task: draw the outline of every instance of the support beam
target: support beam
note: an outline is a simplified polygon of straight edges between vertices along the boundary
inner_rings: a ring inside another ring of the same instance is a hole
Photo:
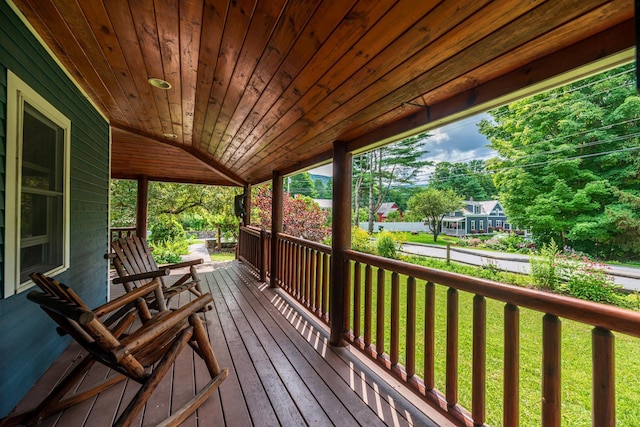
[[[346,328],[345,322],[347,318],[346,313],[348,306],[348,279],[346,275],[348,264],[344,257],[344,251],[351,248],[351,201],[352,171],[351,154],[347,151],[346,146],[343,142],[335,141],[333,145],[333,180],[332,229],[331,273],[330,292],[330,344],[336,346],[345,344],[342,335]]]
[[[146,239],[147,232],[148,210],[148,191],[149,181],[147,175],[139,175],[137,183],[137,201],[136,224],[136,235],[143,239]]]
[[[243,221],[244,225],[247,226],[251,225],[251,185],[247,183],[244,187],[244,192],[245,196],[244,201],[244,209],[245,211]]]
[[[270,251],[271,255],[270,260],[270,287],[274,289],[277,285],[277,270],[278,262],[277,239],[277,234],[283,231],[283,179],[281,174],[277,171],[273,171],[272,186],[272,214],[271,237],[271,242]]]

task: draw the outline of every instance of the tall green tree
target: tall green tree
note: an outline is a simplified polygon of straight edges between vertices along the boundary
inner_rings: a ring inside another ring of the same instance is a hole
[[[436,164],[434,172],[429,182],[429,186],[433,188],[442,190],[447,189],[451,189],[462,195],[467,199],[473,198],[475,200],[488,200],[494,198],[497,192],[494,184],[492,178],[486,170],[484,160],[473,160],[466,163],[460,163],[440,162]]]
[[[318,193],[315,187],[315,184],[311,177],[309,172],[304,172],[289,177],[284,181],[286,191],[293,197],[298,194],[308,197],[313,198],[318,198]]]
[[[430,227],[435,243],[440,232],[444,217],[447,213],[452,212],[461,208],[463,204],[463,198],[452,189],[440,190],[432,188],[427,189],[411,197],[408,202],[408,207],[411,211],[412,216],[426,219]]]
[[[640,98],[635,88],[635,70],[633,65],[627,65],[592,77],[500,108],[491,112],[492,119],[481,122],[479,128],[499,155],[489,166],[495,171],[495,183],[500,193],[500,199],[512,223],[519,227],[531,230],[540,241],[554,240],[560,245],[568,245],[578,250],[607,257],[624,256],[640,253],[640,246],[636,243],[640,237],[640,158],[639,154],[640,116]]]
[[[357,218],[360,205],[360,198],[364,189],[368,198],[369,218],[368,232],[372,233],[375,214],[385,200],[391,188],[395,185],[412,184],[421,168],[432,163],[421,159],[426,153],[422,148],[429,135],[423,133],[379,148],[355,157],[353,163],[355,217]]]

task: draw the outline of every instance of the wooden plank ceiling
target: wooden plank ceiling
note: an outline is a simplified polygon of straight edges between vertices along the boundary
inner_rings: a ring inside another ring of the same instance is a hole
[[[390,136],[486,102],[526,86],[634,46],[633,0],[551,0],[547,1],[431,0],[154,0],[12,0],[18,8],[111,123],[113,130],[112,177],[132,178],[145,173],[150,179],[228,185],[262,182],[271,178],[273,170],[292,171],[330,158],[333,140],[345,141],[350,149],[364,147]],[[163,78],[173,86],[168,90],[153,88],[147,81],[149,77]]]

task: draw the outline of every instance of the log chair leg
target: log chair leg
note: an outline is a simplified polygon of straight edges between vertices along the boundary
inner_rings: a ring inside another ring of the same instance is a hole
[[[192,314],[188,319],[194,330],[194,336],[199,348],[199,353],[204,361],[209,371],[212,378],[219,374],[221,370],[214,354],[201,318],[196,314]]]
[[[113,427],[129,427],[137,415],[144,406],[151,395],[175,361],[175,360],[192,336],[192,328],[188,328],[181,332],[180,336],[173,343],[166,354],[157,365],[150,376],[143,384],[127,407],[115,423]]]

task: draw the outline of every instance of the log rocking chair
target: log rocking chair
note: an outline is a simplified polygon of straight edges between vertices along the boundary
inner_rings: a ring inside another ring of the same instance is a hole
[[[185,346],[189,344],[203,360],[211,378],[184,407],[176,410],[159,425],[166,426],[177,426],[206,401],[228,375],[228,369],[219,367],[208,338],[199,311],[213,300],[210,294],[205,294],[175,310],[168,310],[165,305],[159,280],[155,280],[124,295],[94,310],[90,310],[71,289],[53,279],[36,272],[30,276],[43,291],[33,291],[28,294],[28,299],[38,304],[58,325],[59,334],[70,334],[89,354],[65,376],[35,409],[0,421],[0,427],[35,424],[52,415],[88,399],[128,378],[142,385],[119,417],[114,421],[113,426],[129,426],[135,419]],[[96,361],[118,372],[89,390],[66,396],[85,375]],[[133,302],[137,305],[138,310],[133,309],[113,323],[111,329],[100,319],[106,315],[117,311]],[[161,309],[153,317],[149,312],[144,296],[154,292]],[[130,332],[126,333],[138,315],[143,324]]]
[[[164,298],[168,306],[173,297],[182,292],[188,291],[199,297],[203,293],[200,286],[200,280],[194,265],[203,264],[203,259],[187,261],[179,263],[158,266],[153,258],[151,250],[144,239],[135,236],[117,239],[111,242],[112,252],[104,256],[111,260],[119,277],[112,280],[114,284],[122,283],[126,292],[130,292],[134,289],[148,283],[152,280],[158,278],[162,285]],[[173,270],[189,266],[189,271],[181,276],[173,285],[167,287],[162,276],[167,276]],[[207,305],[204,310],[210,309]],[[155,304],[150,300],[150,304]]]

